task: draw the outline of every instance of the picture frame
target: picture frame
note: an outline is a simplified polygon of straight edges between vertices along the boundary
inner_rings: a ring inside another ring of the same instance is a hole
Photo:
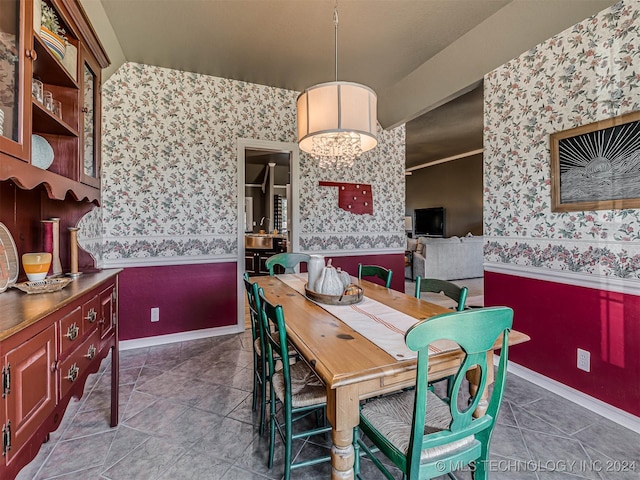
[[[551,166],[551,206],[553,212],[560,212],[640,208],[640,111],[637,111],[586,125],[555,133],[550,135]]]

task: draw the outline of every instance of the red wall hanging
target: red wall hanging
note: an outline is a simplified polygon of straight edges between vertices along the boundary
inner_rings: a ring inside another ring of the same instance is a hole
[[[372,188],[370,184],[362,184],[335,182],[319,181],[320,186],[339,187],[338,207],[346,211],[356,214],[373,214],[373,205]]]

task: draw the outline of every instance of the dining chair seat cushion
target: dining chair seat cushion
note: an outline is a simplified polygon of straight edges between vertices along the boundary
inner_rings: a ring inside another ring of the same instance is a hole
[[[262,355],[261,349],[260,340],[259,338],[254,341],[254,348],[258,356]],[[290,348],[288,353],[290,357],[297,357],[298,353],[295,349],[291,348]]]
[[[313,371],[309,367],[304,361],[294,363],[290,366],[290,370],[292,397],[292,405],[294,408],[326,403],[326,387]],[[284,378],[282,369],[274,373],[272,381],[275,392],[278,398],[282,401],[285,397],[285,393]]]
[[[408,450],[411,433],[415,394],[413,390],[378,398],[363,405],[360,415],[393,444],[396,449],[406,455]],[[427,391],[427,409],[424,433],[429,434],[448,429],[451,422],[451,416],[448,405],[432,392]],[[440,456],[449,456],[459,450],[465,450],[478,440],[472,435],[451,443],[423,450],[421,454],[421,462],[437,460]]]

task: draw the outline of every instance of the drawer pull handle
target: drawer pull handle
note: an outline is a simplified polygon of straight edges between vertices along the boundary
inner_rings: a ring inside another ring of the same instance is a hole
[[[74,363],[69,369],[67,377],[64,378],[68,379],[70,382],[74,382],[77,378],[79,373],[79,367]]]
[[[94,308],[91,308],[86,317],[84,318],[90,323],[94,323],[97,318],[97,313]]]
[[[92,343],[91,345],[88,349],[87,354],[86,353],[85,357],[91,360],[95,357],[96,353],[96,348]]]
[[[65,336],[71,341],[72,341],[76,338],[77,338],[79,332],[79,328],[75,322],[69,326],[68,329],[67,333]]]

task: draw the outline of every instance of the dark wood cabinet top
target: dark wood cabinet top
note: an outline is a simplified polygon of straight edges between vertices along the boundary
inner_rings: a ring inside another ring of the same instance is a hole
[[[39,320],[73,302],[83,295],[115,277],[123,269],[108,269],[92,273],[85,273],[76,279],[63,289],[57,292],[38,294],[27,294],[19,290],[12,288],[0,294],[0,341],[31,325]]]

